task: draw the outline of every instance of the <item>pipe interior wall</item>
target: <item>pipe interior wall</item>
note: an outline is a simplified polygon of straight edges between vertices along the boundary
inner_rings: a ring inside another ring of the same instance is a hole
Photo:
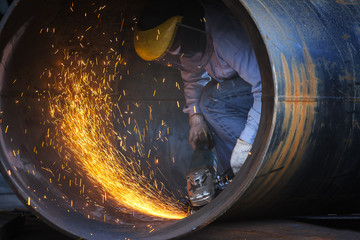
[[[48,223],[71,235],[89,239],[165,239],[187,235],[224,215],[228,217],[247,217],[272,214],[358,212],[360,196],[355,187],[359,185],[360,151],[359,117],[360,9],[356,1],[339,1],[335,2],[313,1],[229,0],[223,1],[246,27],[254,47],[261,71],[263,89],[261,121],[251,156],[230,185],[212,202],[195,213],[180,220],[161,219],[123,210],[114,200],[117,196],[108,195],[100,183],[94,184],[92,175],[79,165],[84,149],[61,145],[54,136],[66,139],[66,135],[59,135],[57,113],[60,109],[50,107],[53,100],[62,107],[67,106],[65,97],[83,90],[74,86],[73,91],[66,91],[59,84],[66,78],[70,80],[73,72],[102,80],[88,91],[102,104],[103,116],[112,116],[115,120],[105,124],[106,138],[117,144],[115,149],[128,149],[124,154],[129,158],[136,157],[148,177],[168,190],[169,195],[186,202],[185,173],[192,151],[187,142],[188,122],[181,109],[184,103],[181,79],[178,72],[157,65],[143,62],[136,55],[132,46],[132,34],[134,22],[145,1],[99,1],[93,4],[86,1],[29,0],[14,2],[0,27],[0,56],[1,160],[0,169],[23,203]],[[107,98],[117,103],[110,106],[120,110],[108,111]],[[87,137],[81,133],[76,143],[82,142]],[[108,95],[97,92],[99,86]],[[89,157],[102,151],[90,151]],[[96,149],[102,144],[90,145]],[[70,113],[75,109],[68,105]],[[109,175],[118,173],[109,170]]]

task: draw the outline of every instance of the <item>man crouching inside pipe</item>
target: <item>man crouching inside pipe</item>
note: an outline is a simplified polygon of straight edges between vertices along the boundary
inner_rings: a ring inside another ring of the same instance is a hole
[[[257,61],[253,49],[244,29],[224,5],[216,1],[174,0],[149,0],[137,22],[134,37],[134,44],[137,54],[146,61],[154,61],[180,70],[184,85],[184,92],[186,103],[183,112],[189,114],[190,131],[189,136],[189,143],[195,151],[210,149],[214,146],[217,158],[225,171],[217,174],[217,179],[221,176],[233,177],[240,169],[250,152],[258,127],[261,108],[261,79]],[[199,207],[209,202],[215,195],[213,190],[215,182],[213,162],[209,162],[209,158],[203,156],[202,160],[197,159],[190,163],[190,168],[187,174],[187,188],[190,200],[193,206]]]

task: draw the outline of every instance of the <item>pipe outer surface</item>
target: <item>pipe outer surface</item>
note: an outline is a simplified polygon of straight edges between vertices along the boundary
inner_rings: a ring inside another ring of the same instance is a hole
[[[0,169],[22,201],[29,206],[32,211],[51,225],[72,235],[88,239],[167,239],[185,236],[221,217],[236,218],[246,218],[256,216],[343,213],[359,213],[360,194],[357,187],[360,183],[360,147],[359,103],[360,83],[360,2],[353,0],[324,1],[260,0],[223,0],[229,9],[245,24],[256,53],[261,73],[263,89],[261,118],[258,132],[250,156],[231,184],[212,202],[195,213],[179,221],[154,220],[151,224],[141,219],[133,219],[127,215],[120,217],[120,225],[87,218],[103,211],[102,207],[91,209],[80,208],[76,212],[69,204],[70,197],[78,204],[85,204],[87,200],[79,197],[78,193],[62,185],[60,189],[44,175],[38,174],[35,164],[41,156],[33,157],[30,141],[38,139],[45,135],[36,116],[30,116],[25,104],[23,109],[14,103],[14,96],[19,96],[20,92],[11,92],[15,75],[19,88],[26,88],[30,82],[35,89],[46,89],[46,82],[36,80],[43,69],[42,64],[56,62],[47,55],[53,50],[45,38],[39,37],[38,30],[43,27],[46,19],[56,19],[45,24],[61,24],[61,16],[72,16],[64,1],[18,1],[13,3],[0,28],[1,111],[7,113],[1,115],[3,123],[10,123],[17,126],[9,129],[13,137],[8,137],[6,124],[1,125],[1,160]],[[35,97],[28,96],[29,105],[41,108]],[[121,1],[129,9],[127,17],[133,20],[130,1]],[[57,159],[54,153],[44,152],[43,159]],[[22,133],[27,126],[35,134],[31,137]],[[64,32],[74,29],[78,22],[63,27]],[[107,213],[110,217],[119,213],[110,209]],[[12,151],[19,148],[21,154]],[[154,230],[149,231],[149,224]],[[60,26],[56,33],[61,32]]]

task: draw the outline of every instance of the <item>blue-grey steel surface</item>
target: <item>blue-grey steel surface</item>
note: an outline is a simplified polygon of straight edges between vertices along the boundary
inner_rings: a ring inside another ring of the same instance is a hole
[[[260,215],[275,215],[359,212],[360,157],[359,93],[360,75],[360,2],[353,0],[330,1],[254,0],[229,0],[223,1],[246,25],[253,43],[261,70],[263,87],[263,105],[260,125],[251,156],[229,187],[211,203],[192,215],[180,221],[160,221],[148,222],[120,214],[121,221],[118,225],[96,220],[89,220],[84,212],[74,212],[63,193],[73,197],[77,195],[66,189],[62,192],[52,186],[45,175],[32,176],[33,165],[32,148],[27,152],[26,138],[20,137],[25,126],[33,125],[41,130],[38,137],[43,133],[34,116],[28,116],[15,107],[10,90],[15,74],[19,83],[25,86],[29,79],[37,79],[40,67],[34,55],[26,55],[36,52],[33,48],[37,47],[39,56],[47,56],[45,51],[52,51],[50,46],[47,50],[46,40],[30,33],[43,27],[41,20],[63,15],[61,11],[69,7],[64,1],[47,1],[15,1],[13,10],[2,23],[0,35],[1,63],[1,110],[5,111],[3,121],[17,123],[17,129],[12,128],[14,139],[8,139],[4,133],[6,125],[1,125],[1,170],[26,205],[29,195],[32,201],[30,208],[49,223],[69,233],[89,239],[165,239],[186,235],[225,215],[239,218]],[[12,148],[18,142],[23,143],[20,157],[12,157]],[[175,113],[169,114],[167,107],[158,109],[182,123]],[[42,158],[58,159],[53,153],[47,151]],[[36,88],[46,88],[46,82],[35,81]],[[35,199],[45,194],[55,201]],[[40,2],[47,11],[40,11],[36,5]],[[75,24],[64,26],[64,31],[75,28]],[[36,44],[25,41],[34,39],[40,40]],[[175,149],[187,142],[180,139],[181,145],[170,147]],[[14,41],[10,49],[5,47],[10,41]],[[148,225],[153,225],[155,230],[150,233]],[[186,128],[184,124],[181,133],[183,138]],[[17,46],[15,35],[21,36]],[[37,104],[31,100],[31,96],[27,96],[30,104]],[[22,38],[22,26],[27,38]],[[9,173],[15,166],[18,171]],[[51,4],[57,8],[52,12]],[[89,214],[97,214],[94,209]],[[85,201],[79,197],[78,202]]]
[[[243,5],[248,9],[262,36],[270,59],[274,82],[274,112],[273,131],[267,140],[269,144],[253,181],[240,201],[239,208],[246,212],[268,210],[273,213],[326,212],[360,211],[358,186],[360,182],[359,170],[360,166],[359,104],[360,64],[360,38],[359,34],[360,18],[360,6],[358,1],[243,1]]]

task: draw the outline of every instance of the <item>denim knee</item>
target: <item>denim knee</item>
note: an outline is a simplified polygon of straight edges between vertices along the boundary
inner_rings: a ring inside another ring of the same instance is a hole
[[[211,114],[211,110],[213,106],[214,105],[213,96],[212,98],[214,89],[216,90],[216,84],[209,82],[204,88],[201,94],[200,99],[199,106],[201,111],[205,118],[206,120]],[[211,105],[212,107],[210,107]]]

